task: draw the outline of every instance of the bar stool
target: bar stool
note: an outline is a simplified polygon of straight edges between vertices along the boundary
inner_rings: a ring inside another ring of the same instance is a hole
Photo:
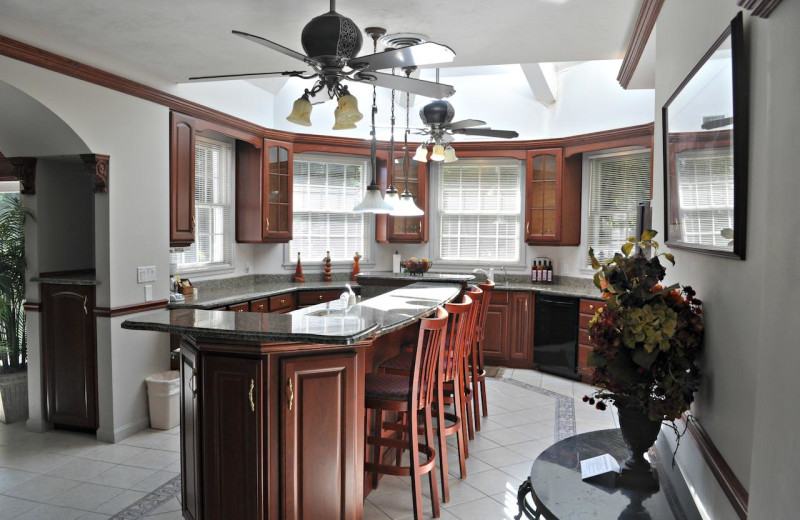
[[[469,368],[472,388],[471,393],[475,430],[480,431],[480,418],[479,405],[482,405],[482,414],[485,418],[488,414],[485,379],[486,375],[483,358],[483,347],[485,339],[486,321],[491,298],[491,294],[495,287],[494,282],[488,281],[478,286],[482,290],[476,323],[476,331],[471,354],[470,369]],[[480,404],[478,394],[480,391]]]
[[[448,321],[448,312],[439,306],[435,317],[420,320],[420,330],[410,373],[406,376],[386,373],[366,373],[365,407],[373,413],[373,431],[367,437],[367,446],[372,446],[373,459],[365,461],[365,471],[373,473],[373,486],[377,487],[378,473],[400,476],[411,476],[414,516],[415,520],[423,519],[420,475],[428,472],[432,506],[434,518],[440,516],[438,489],[436,482],[435,451],[433,447],[433,431],[431,406],[435,392],[439,387],[437,380],[438,368],[441,364]],[[404,438],[383,437],[384,427],[393,432],[392,423],[383,424],[383,415],[385,411],[405,413],[406,433]],[[383,451],[384,447],[398,450],[410,450],[410,461],[409,466],[383,464]],[[424,412],[425,445],[419,443],[419,412]],[[421,452],[426,459],[420,464],[419,458]]]

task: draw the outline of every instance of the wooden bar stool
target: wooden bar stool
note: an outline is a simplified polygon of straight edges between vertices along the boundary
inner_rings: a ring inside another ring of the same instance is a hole
[[[480,431],[480,415],[486,417],[488,413],[485,378],[486,374],[483,358],[483,347],[485,339],[486,321],[492,292],[495,287],[494,282],[488,281],[478,286],[482,291],[476,323],[475,339],[472,348],[469,372],[472,387],[471,394],[475,430]],[[482,404],[482,415],[478,410]]]
[[[421,475],[428,472],[432,507],[434,517],[440,517],[438,489],[436,482],[435,451],[433,447],[433,431],[431,407],[437,387],[437,373],[441,363],[448,321],[448,312],[440,306],[434,317],[421,320],[417,346],[413,354],[413,362],[409,375],[400,375],[385,373],[366,373],[365,407],[373,413],[374,426],[367,438],[367,447],[372,446],[372,460],[365,461],[365,471],[373,473],[373,486],[377,487],[378,473],[400,476],[411,476],[414,516],[415,520],[421,520],[423,516],[422,508]],[[383,464],[384,447],[410,451],[410,465],[406,466]],[[393,437],[396,423],[383,423],[383,415],[385,411],[405,414],[406,434],[404,438]],[[419,443],[419,411],[424,413],[425,444]],[[420,464],[419,457],[421,452],[426,459]],[[384,428],[389,430],[389,436],[383,437]]]

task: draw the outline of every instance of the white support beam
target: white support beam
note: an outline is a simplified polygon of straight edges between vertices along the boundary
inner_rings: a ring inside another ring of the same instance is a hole
[[[551,63],[534,63],[530,64],[519,64],[529,84],[532,93],[535,100],[546,106],[551,106],[556,102],[558,86],[557,83],[557,71],[555,65]]]

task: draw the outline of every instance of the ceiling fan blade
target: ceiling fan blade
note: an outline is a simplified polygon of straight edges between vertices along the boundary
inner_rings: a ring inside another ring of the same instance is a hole
[[[354,81],[373,83],[378,86],[416,94],[426,97],[438,99],[448,97],[455,93],[455,89],[450,85],[442,84],[410,78],[394,75],[370,71],[371,72],[358,73],[353,77]]]
[[[515,131],[484,129],[465,128],[463,129],[452,130],[455,133],[466,135],[491,137],[504,138],[515,138],[520,135]]]
[[[458,121],[445,126],[451,130],[457,130],[470,127],[479,126],[483,126],[487,124],[483,121],[472,119],[467,119],[465,120]]]
[[[354,69],[367,70],[371,71],[394,68],[400,68],[412,66],[421,66],[442,63],[448,63],[453,61],[455,54],[453,50],[447,46],[431,42],[380,52],[369,55],[354,58],[348,61],[348,66]]]
[[[240,31],[234,30],[231,32],[236,35],[269,48],[288,56],[299,60],[311,65],[319,65],[319,62],[307,56],[264,38]]]
[[[14,172],[15,168],[13,164],[0,152],[0,175],[5,176],[9,176]]]
[[[305,73],[301,71],[285,71],[283,72],[271,72],[255,73],[235,74],[217,75],[193,77],[187,78],[191,81],[217,81],[237,79],[250,79],[277,76],[301,76]]]

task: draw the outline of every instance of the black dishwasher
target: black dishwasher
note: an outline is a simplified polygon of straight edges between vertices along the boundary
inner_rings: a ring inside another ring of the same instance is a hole
[[[577,298],[548,295],[537,293],[535,307],[534,330],[534,362],[540,371],[547,372],[577,380],[581,377],[576,372],[577,335],[579,303]]]

